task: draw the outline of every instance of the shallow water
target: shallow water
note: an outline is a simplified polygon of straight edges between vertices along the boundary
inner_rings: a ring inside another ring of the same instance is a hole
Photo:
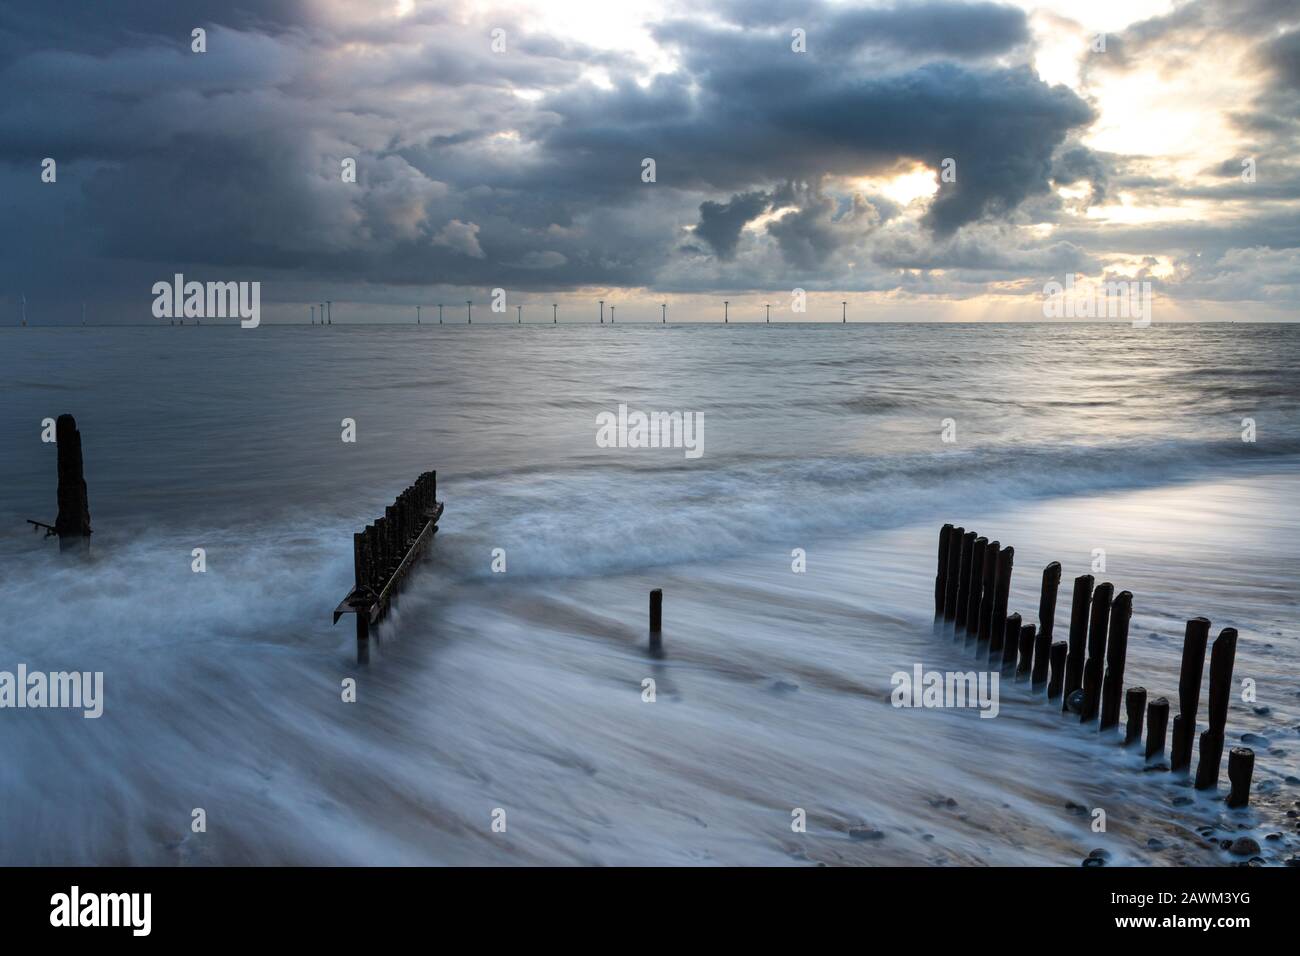
[[[13,863],[1077,863],[1096,847],[1127,863],[1228,862],[1195,832],[1207,823],[1256,836],[1270,862],[1297,853],[1292,807],[1300,774],[1300,657],[1295,620],[1300,542],[1300,329],[1272,326],[741,326],[0,329],[0,475],[7,490],[0,544],[7,623],[0,635],[0,668],[104,670],[105,714],[96,721],[65,711],[0,710],[0,857]],[[948,520],[1017,547],[1011,607],[1032,619],[1042,565],[1064,564],[1056,635],[1068,625],[1070,582],[1106,550],[1106,579],[1136,595],[1125,681],[1174,698],[1183,621],[1199,613],[1240,631],[1236,676],[1257,681],[1257,702],[1231,701],[1227,739],[1258,733],[1253,809],[1235,814],[1066,719],[1023,685],[1004,681],[996,720],[969,710],[894,709],[888,702],[894,671],[974,669],[976,651],[931,628],[937,528]],[[447,511],[431,557],[410,584],[363,671],[356,668],[349,624],[330,627],[329,613],[350,584],[350,537],[418,473],[436,467]],[[40,419],[72,411],[82,429],[95,538],[89,567],[63,561],[21,521],[53,519],[54,447],[40,443]],[[595,415],[617,406],[704,413],[706,454],[596,447]],[[646,591],[665,588],[665,643],[658,657],[646,649]],[[340,442],[342,418],[357,419],[358,443]],[[208,833],[189,833],[194,807],[207,810]],[[192,548],[207,549],[207,573],[190,572]],[[491,573],[491,549],[506,549],[508,572]],[[345,677],[358,679],[358,702],[339,700]],[[791,573],[792,549],[806,549],[807,573]],[[807,811],[807,834],[791,832],[793,809]],[[1106,810],[1107,832],[1090,831],[1093,809]],[[1255,419],[1258,440],[1242,442],[1242,418]],[[944,418],[955,420],[957,442],[939,440]],[[656,702],[642,702],[643,679],[656,681]],[[506,811],[506,833],[491,830],[494,809]]]

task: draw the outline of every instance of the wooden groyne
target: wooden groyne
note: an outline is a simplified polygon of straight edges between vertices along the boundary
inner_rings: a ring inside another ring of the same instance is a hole
[[[356,618],[357,656],[359,664],[368,662],[368,642],[371,627],[379,624],[386,615],[397,591],[432,540],[444,507],[436,498],[437,486],[436,471],[422,473],[386,510],[385,514],[353,537],[354,587],[333,612],[333,622],[337,623],[344,614],[354,614]]]
[[[1138,745],[1146,729],[1145,757],[1150,768],[1188,774],[1194,741],[1199,740],[1199,757],[1194,779],[1196,790],[1216,789],[1219,781],[1237,638],[1236,629],[1224,628],[1211,647],[1207,728],[1196,737],[1196,719],[1211,621],[1201,616],[1187,621],[1178,686],[1179,713],[1175,717],[1169,763],[1163,764],[1170,708],[1168,698],[1159,695],[1149,702],[1145,686],[1123,688],[1133,596],[1127,589],[1116,594],[1112,582],[1096,583],[1092,574],[1079,575],[1074,582],[1068,641],[1052,641],[1061,565],[1053,561],[1043,570],[1037,624],[1022,623],[1020,613],[1007,614],[1014,549],[947,523],[940,531],[935,589],[935,622],[951,623],[956,634],[975,639],[979,652],[987,641],[990,665],[1013,671],[1019,680],[1029,675],[1032,691],[1039,691],[1046,682],[1046,700],[1062,699],[1062,711],[1077,713],[1080,724],[1096,723],[1099,733],[1112,734],[1119,728],[1121,700],[1126,711],[1122,746]],[[1230,808],[1247,806],[1255,755],[1249,747],[1237,747],[1229,752]]]

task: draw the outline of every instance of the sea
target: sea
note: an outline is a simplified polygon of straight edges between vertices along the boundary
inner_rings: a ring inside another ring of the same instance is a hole
[[[958,324],[425,325],[2,328],[0,332],[0,670],[102,672],[102,716],[50,708],[0,708],[0,862],[5,864],[252,865],[1065,865],[1278,865],[1299,854],[1300,675],[1300,325]],[[1125,682],[1176,702],[1184,622],[1199,615],[1239,633],[1219,790],[1204,792],[1046,700],[1042,689],[1002,674],[995,719],[972,707],[894,707],[898,673],[989,671],[983,651],[933,620],[937,545],[945,522],[1016,548],[1009,608],[1035,623],[1042,567],[1063,564],[1055,637],[1067,631],[1072,580],[1085,572],[1134,594]],[[352,586],[352,538],[422,472],[433,470],[445,511],[436,537],[359,662],[351,617],[333,625],[331,612]],[[65,554],[26,519],[54,523],[57,455],[46,420],[70,412],[80,428],[93,530],[89,557]],[[701,453],[598,442],[598,421],[619,408],[696,416]],[[1256,752],[1250,807],[1226,808],[1228,748]],[[663,590],[663,634],[648,634],[648,593]]]

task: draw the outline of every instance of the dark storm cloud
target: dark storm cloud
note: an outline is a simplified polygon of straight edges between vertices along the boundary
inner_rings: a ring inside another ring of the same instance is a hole
[[[303,0],[189,0],[92,2],[80,3],[32,4],[11,3],[0,6],[0,67],[35,50],[51,49],[104,55],[120,48],[139,45],[144,38],[188,48],[192,28],[218,26],[276,35],[307,24],[311,7]]]
[[[1265,62],[1275,70],[1279,83],[1295,92],[1300,90],[1300,30],[1293,29],[1274,38],[1265,45],[1263,53]]]
[[[934,54],[956,57],[985,57],[1006,52],[1030,40],[1026,13],[1012,6],[987,2],[916,2],[864,7],[811,3],[794,5],[782,0],[728,0],[715,6],[714,10],[724,21],[745,28],[761,28],[804,29],[813,49],[843,51],[873,46],[911,54]]]
[[[474,4],[423,4],[409,17],[340,2],[179,0],[171,4],[87,3],[0,8],[0,207],[14,226],[0,236],[0,275],[5,289],[42,284],[61,295],[70,273],[130,291],[183,265],[253,278],[339,283],[374,292],[428,285],[556,290],[591,285],[705,289],[790,285],[893,288],[900,270],[951,270],[1000,278],[1091,265],[1097,232],[1085,223],[1048,243],[1019,234],[1013,226],[1068,218],[1053,185],[1089,184],[1092,204],[1121,188],[1150,195],[1182,188],[1079,145],[1094,112],[1080,95],[1042,82],[1030,67],[1029,21],[1018,8],[992,3],[806,4],[729,0],[655,23],[650,31],[678,68],[647,78],[623,55],[528,29],[501,12],[509,52],[491,52],[487,21]],[[1283,146],[1293,137],[1296,31],[1278,32],[1280,4],[1247,3],[1239,36],[1257,28],[1259,69],[1271,79],[1259,103],[1243,104],[1242,125],[1271,122],[1268,191],[1282,198],[1293,188]],[[1196,2],[1116,36],[1104,69],[1126,69],[1127,59],[1232,22],[1228,7]],[[853,185],[941,164],[954,159],[957,177],[905,217],[896,202]],[[39,162],[47,155],[59,159],[58,185],[39,183]],[[1232,203],[1265,194],[1243,192],[1225,178],[1218,196]],[[190,53],[190,29],[208,28],[208,53]],[[358,182],[342,183],[340,161],[357,160]],[[790,50],[794,28],[807,31],[807,53]],[[656,182],[640,179],[646,157],[656,160]],[[745,227],[767,211],[780,214],[759,229]],[[602,69],[609,83],[590,82],[592,68]]]
[[[733,257],[743,227],[764,212],[770,206],[770,199],[767,194],[760,192],[751,192],[734,196],[726,203],[706,201],[700,205],[700,223],[694,227],[694,234],[706,241],[721,259],[729,259]]]
[[[982,217],[1002,215],[1047,187],[1053,149],[1091,113],[1074,94],[1040,83],[1027,68],[926,61],[929,55],[967,60],[1004,52],[1026,40],[1024,14],[998,5],[939,3],[864,10],[816,5],[803,11],[813,53],[794,54],[774,8],[732,6],[729,13],[767,24],[744,30],[677,19],[657,27],[659,39],[678,54],[683,69],[638,84],[607,54],[512,28],[509,55],[492,54],[484,31],[428,11],[398,25],[377,17],[345,22],[308,3],[194,3],[168,5],[166,16],[131,7],[115,16],[90,3],[76,31],[65,14],[7,14],[4,49],[17,52],[0,77],[14,95],[0,111],[0,159],[31,169],[46,154],[64,163],[60,187],[79,191],[82,224],[103,255],[157,263],[161,275],[175,258],[227,268],[297,271],[370,283],[527,283],[533,285],[651,282],[679,251],[684,219],[719,260],[734,259],[743,226],[764,210],[763,192],[789,182],[812,183],[792,200],[797,209],[768,231],[789,268],[820,269],[880,219],[876,206],[844,216],[817,184],[827,177],[885,171],[912,160],[933,167],[949,155],[958,161],[959,177],[936,198],[927,221],[941,235]],[[28,259],[55,254],[60,243],[49,230],[36,228]],[[611,90],[577,80],[592,63],[610,68]],[[358,159],[359,183],[341,186],[336,165],[347,155]],[[209,28],[208,53],[189,52],[189,29],[199,23]],[[658,183],[642,184],[639,163],[648,155],[658,162]],[[377,48],[384,54],[348,58],[351,44]],[[537,102],[513,96],[515,88],[540,91]]]
[[[1051,173],[1051,180],[1062,185],[1072,185],[1081,181],[1089,183],[1091,187],[1090,205],[1098,204],[1105,198],[1108,176],[1107,166],[1102,156],[1085,147],[1077,146],[1061,151],[1055,158]]]

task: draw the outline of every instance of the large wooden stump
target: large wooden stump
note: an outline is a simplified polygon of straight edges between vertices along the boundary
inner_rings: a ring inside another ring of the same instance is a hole
[[[55,524],[55,532],[59,537],[61,551],[88,551],[91,529],[87,486],[84,479],[81,440],[74,417],[69,414],[62,414],[56,421],[57,462],[58,476],[57,491],[58,513]]]

